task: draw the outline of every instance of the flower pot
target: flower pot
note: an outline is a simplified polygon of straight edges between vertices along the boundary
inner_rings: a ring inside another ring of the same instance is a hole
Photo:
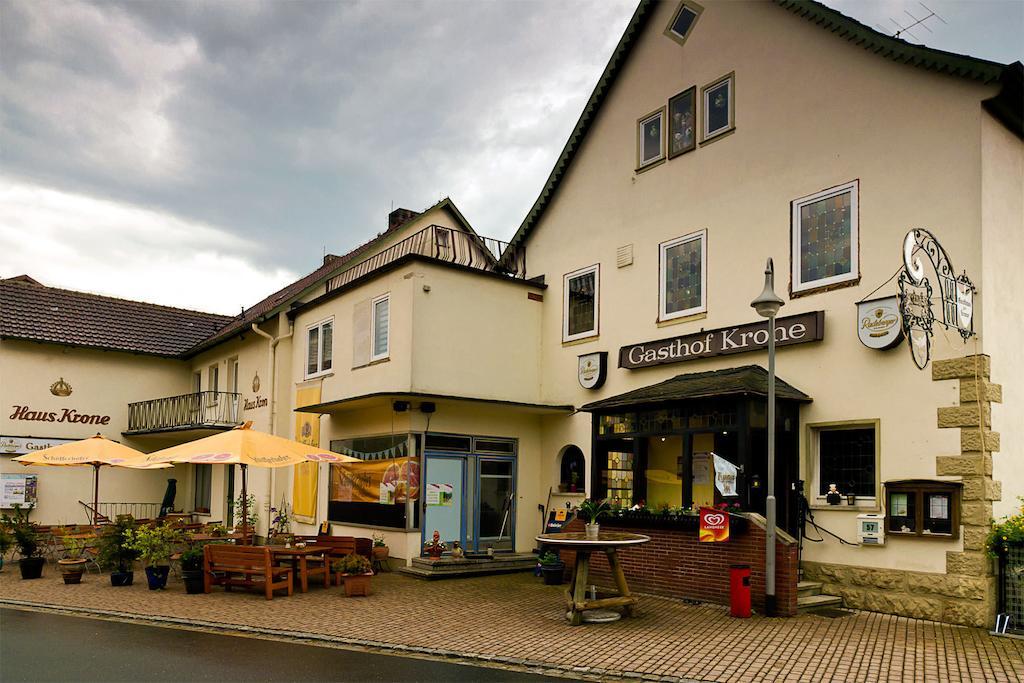
[[[588,540],[599,540],[599,535],[600,525],[597,523],[590,524],[585,524],[585,538]]]
[[[111,586],[118,587],[129,586],[133,585],[134,572],[130,570],[125,571],[115,571],[110,574]]]
[[[559,585],[563,584],[565,566],[563,562],[556,563],[558,564],[541,565],[541,570],[545,585]]]
[[[187,594],[198,594],[204,592],[203,570],[181,570],[182,578],[184,582]]]
[[[86,560],[82,559],[73,560],[67,559],[58,560],[58,564],[65,584],[80,584],[82,576],[85,570]]]
[[[358,574],[354,575],[346,574],[342,575],[344,583],[344,592],[347,597],[360,596],[369,596],[371,593],[371,583],[372,573],[366,574]]]
[[[373,546],[372,551],[372,555],[374,560],[379,561],[384,561],[388,559],[389,555],[389,546]]]
[[[170,566],[151,566],[145,568],[149,590],[165,589],[170,569]]]
[[[41,557],[29,557],[18,560],[22,579],[37,579],[41,577],[45,559]]]

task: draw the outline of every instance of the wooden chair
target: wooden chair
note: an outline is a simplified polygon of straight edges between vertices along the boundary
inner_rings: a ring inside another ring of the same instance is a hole
[[[228,590],[235,585],[249,588],[262,585],[267,600],[273,599],[273,590],[286,589],[289,596],[293,595],[292,569],[273,565],[273,558],[269,548],[258,546],[241,546],[217,544],[212,544],[204,546],[204,593],[211,593],[213,585],[224,585]]]
[[[326,557],[328,566],[335,560],[349,554],[362,554],[369,559],[372,555],[372,551],[359,552],[360,540],[365,540],[369,542],[368,548],[372,548],[372,539],[360,539],[349,536],[303,536],[295,535],[295,541],[303,541],[317,545],[331,547]],[[340,573],[332,573],[334,585],[340,585],[342,581]],[[307,564],[319,564],[322,560],[311,557],[307,560]]]

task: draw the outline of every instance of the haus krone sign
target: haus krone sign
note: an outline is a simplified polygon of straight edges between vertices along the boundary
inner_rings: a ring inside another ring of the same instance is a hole
[[[633,369],[766,349],[768,341],[767,321],[762,321],[621,347],[619,354],[619,368]],[[775,341],[777,346],[783,346],[820,341],[824,334],[824,311],[816,311],[776,319]]]

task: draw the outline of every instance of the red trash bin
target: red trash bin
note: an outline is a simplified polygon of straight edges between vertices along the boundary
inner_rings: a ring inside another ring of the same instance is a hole
[[[749,618],[751,614],[750,565],[732,565],[730,569],[730,616],[741,618]]]

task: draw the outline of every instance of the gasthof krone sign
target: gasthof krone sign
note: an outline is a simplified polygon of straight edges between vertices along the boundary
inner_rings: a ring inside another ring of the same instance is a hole
[[[660,340],[621,347],[619,354],[619,368],[634,369],[724,355],[767,349],[768,339],[767,321],[763,321],[706,331]],[[776,319],[775,340],[777,347],[823,340],[824,330],[824,311],[816,311]]]

